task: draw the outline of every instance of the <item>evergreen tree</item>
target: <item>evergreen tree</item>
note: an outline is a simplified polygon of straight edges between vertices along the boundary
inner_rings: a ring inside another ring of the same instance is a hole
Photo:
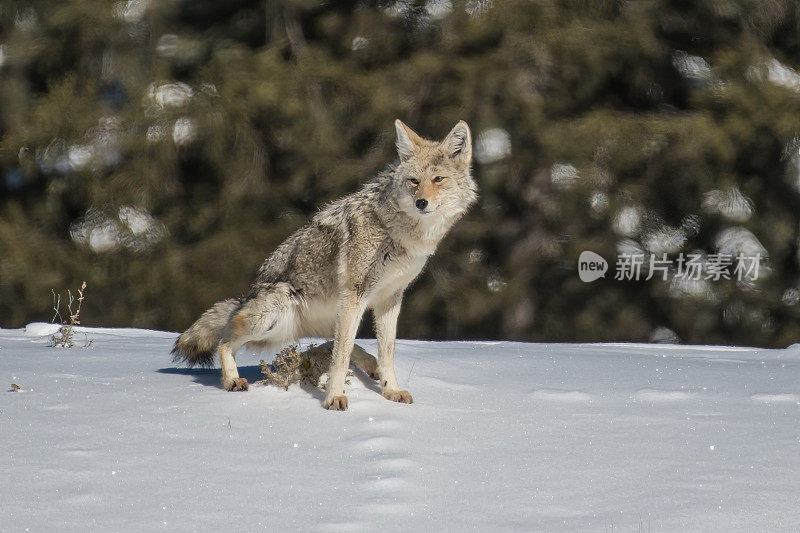
[[[215,300],[244,293],[267,254],[324,203],[353,190],[394,158],[393,119],[399,117],[428,137],[439,138],[460,118],[472,126],[481,202],[448,237],[406,299],[399,327],[400,336],[424,338],[502,338],[543,341],[645,340],[676,337],[685,342],[785,346],[799,337],[798,244],[800,197],[800,8],[790,0],[744,1],[546,2],[542,1],[312,2],[306,0],[149,2],[145,0],[57,2],[40,0],[3,4],[0,13],[0,321],[7,328],[49,318],[51,290],[88,284],[82,315],[86,324],[183,329]],[[667,279],[614,280],[619,253],[703,255],[741,251],[764,252],[758,279],[750,284],[724,279],[693,283],[680,278],[673,265]],[[585,284],[577,275],[578,256],[591,249],[612,263],[605,279]]]

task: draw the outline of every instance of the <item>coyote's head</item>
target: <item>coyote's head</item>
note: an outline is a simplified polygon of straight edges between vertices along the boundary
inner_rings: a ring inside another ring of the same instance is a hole
[[[409,215],[422,219],[458,219],[477,199],[476,185],[471,176],[472,144],[470,129],[466,122],[460,121],[441,142],[427,140],[422,138],[399,119],[395,122],[397,133],[397,147],[400,158],[400,163],[394,172],[395,188],[400,207]]]

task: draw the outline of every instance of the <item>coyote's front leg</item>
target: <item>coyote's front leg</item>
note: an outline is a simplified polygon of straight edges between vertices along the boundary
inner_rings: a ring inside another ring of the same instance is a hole
[[[353,349],[355,337],[364,309],[361,299],[353,292],[345,296],[340,300],[337,318],[331,366],[326,387],[326,396],[323,404],[327,409],[336,410],[346,410],[348,406],[347,398],[345,394],[344,389],[351,351]]]
[[[394,362],[394,353],[397,321],[402,301],[403,292],[400,291],[375,305],[374,310],[378,348],[378,373],[381,383],[383,396],[392,401],[411,404],[414,400],[407,390],[400,390],[395,373]]]

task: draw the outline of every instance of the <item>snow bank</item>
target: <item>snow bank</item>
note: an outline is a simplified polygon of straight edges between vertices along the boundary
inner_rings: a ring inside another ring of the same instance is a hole
[[[284,531],[510,531],[553,530],[634,531],[790,531],[800,520],[796,499],[800,485],[800,350],[617,344],[576,345],[398,341],[398,377],[415,397],[412,406],[384,401],[375,382],[357,371],[349,386],[350,411],[339,413],[321,409],[322,391],[294,386],[288,390],[254,385],[247,393],[228,393],[218,388],[218,370],[175,369],[168,356],[175,334],[140,330],[79,328],[93,342],[90,348],[55,349],[47,347],[50,324],[31,324],[23,330],[0,330],[0,392],[18,384],[21,391],[0,393],[0,457],[5,457],[0,495],[0,530],[187,531],[226,529]],[[259,379],[258,355],[240,354],[243,376]],[[371,352],[375,341],[358,341]]]

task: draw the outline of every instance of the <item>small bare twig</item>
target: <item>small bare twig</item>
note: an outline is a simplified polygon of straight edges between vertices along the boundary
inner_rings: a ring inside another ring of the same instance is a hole
[[[408,388],[411,377],[416,361],[413,361],[406,381],[406,388],[407,386]]]
[[[79,316],[81,308],[82,302],[84,300],[84,296],[83,292],[87,286],[85,280],[78,291],[79,297],[77,300],[78,304],[76,309],[73,314],[71,307],[73,302],[73,298],[71,292],[69,292],[70,302],[68,308],[70,312],[70,325],[79,325],[80,323]]]
[[[74,311],[72,307],[76,300],[69,289],[68,291],[69,301],[67,305],[69,316],[69,322],[65,322],[62,318],[60,312],[60,294],[56,295],[55,291],[51,289],[54,296],[54,308],[55,314],[53,318],[53,323],[57,317],[61,325],[58,332],[52,335],[51,338],[54,347],[75,347],[73,340],[74,332],[74,326],[80,325],[80,314],[82,303],[84,299],[84,291],[86,287],[85,280],[78,291],[77,306]],[[92,342],[87,340],[86,347],[90,346]]]
[[[55,313],[51,322],[55,323],[57,317],[59,323],[63,323],[63,320],[60,314],[60,294],[56,294],[54,290],[50,289],[53,295],[53,302],[54,300],[53,308]]]

